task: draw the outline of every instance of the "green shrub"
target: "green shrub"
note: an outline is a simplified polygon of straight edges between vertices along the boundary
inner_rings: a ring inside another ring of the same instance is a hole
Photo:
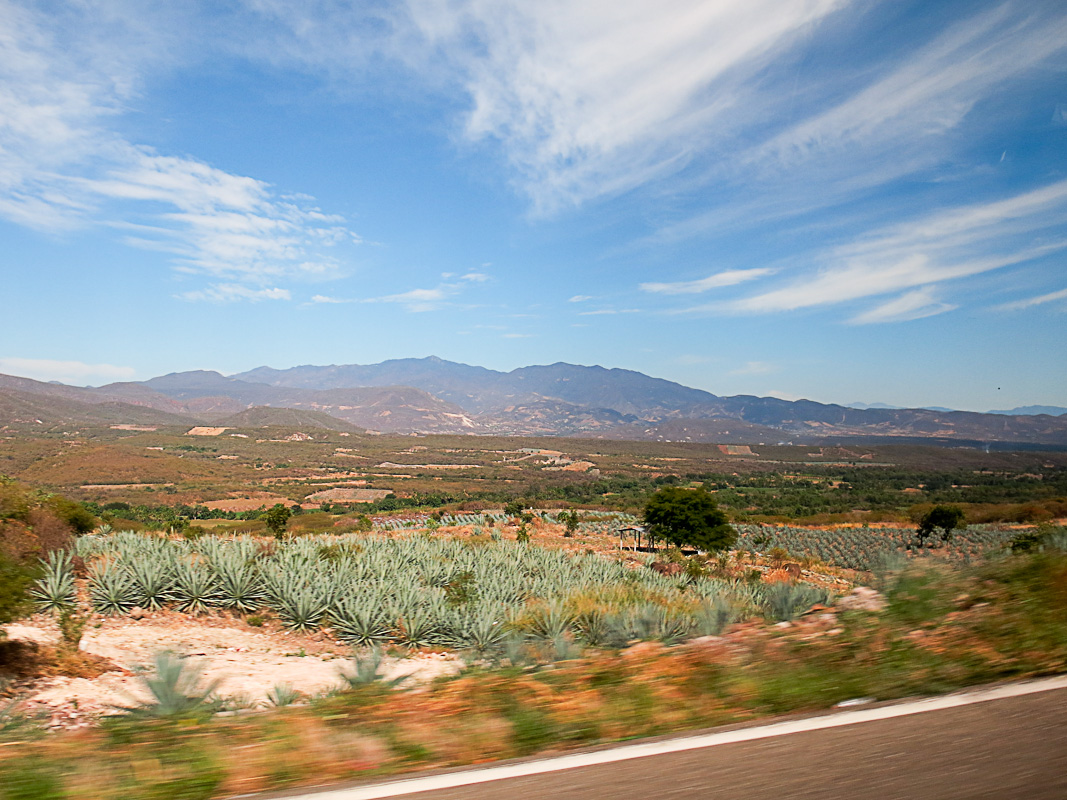
[[[30,758],[18,764],[12,769],[5,772],[3,785],[0,789],[0,797],[4,800],[64,800],[69,796],[63,789],[58,765],[38,758]]]
[[[29,590],[38,576],[39,569],[20,563],[0,552],[0,624],[7,623],[21,616],[29,607]]]

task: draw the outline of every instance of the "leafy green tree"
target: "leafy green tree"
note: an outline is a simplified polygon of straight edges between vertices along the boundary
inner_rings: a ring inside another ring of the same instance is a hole
[[[91,532],[96,527],[97,521],[93,514],[82,504],[58,495],[50,495],[45,502],[45,506],[57,517],[72,527],[77,534],[83,534]]]
[[[269,531],[277,538],[280,538],[284,533],[289,520],[292,514],[291,510],[282,503],[278,503],[273,506],[264,513],[263,518]]]
[[[505,504],[504,509],[504,515],[511,517],[518,517],[527,506],[527,505],[524,501],[516,499]]]
[[[516,535],[516,542],[523,544],[528,544],[531,539],[526,522],[522,522]]]
[[[647,502],[644,511],[644,521],[652,538],[680,547],[688,545],[707,552],[727,550],[736,542],[737,534],[729,524],[725,513],[719,509],[713,497],[704,489],[689,489],[678,487],[666,487],[654,493]]]
[[[579,526],[579,516],[576,510],[572,510],[568,513],[564,513],[562,516],[565,526],[565,532],[564,536],[568,538],[573,537]]]
[[[940,530],[940,537],[943,542],[949,541],[954,530],[964,526],[964,512],[956,506],[937,505],[922,517],[918,525],[917,537],[922,546],[926,540]]]

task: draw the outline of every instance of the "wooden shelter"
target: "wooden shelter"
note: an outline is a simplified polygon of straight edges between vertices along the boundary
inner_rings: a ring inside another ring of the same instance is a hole
[[[646,540],[649,546],[652,542],[651,537],[649,537],[647,529],[643,526],[636,525],[634,526],[627,526],[616,530],[620,538],[620,549],[625,549],[625,540],[627,536],[631,537],[633,541],[633,546],[632,548],[635,552],[642,547],[642,539]]]

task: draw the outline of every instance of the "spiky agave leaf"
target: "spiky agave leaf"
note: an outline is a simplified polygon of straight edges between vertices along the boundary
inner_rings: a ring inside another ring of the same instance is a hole
[[[400,675],[387,681],[381,669],[384,658],[379,647],[374,647],[366,654],[353,653],[351,664],[352,668],[348,669],[343,667],[339,670],[341,678],[345,681],[348,687],[353,689],[374,684],[380,684],[388,688],[392,688],[409,679],[411,674]]]
[[[508,633],[508,628],[504,621],[496,614],[491,611],[483,611],[467,617],[462,640],[463,645],[472,649],[480,655],[487,655],[500,649]]]
[[[89,577],[89,589],[92,605],[95,611],[107,615],[124,614],[136,605],[137,595],[137,588],[133,579],[125,569],[115,561],[105,560],[92,565]]]
[[[142,683],[151,696],[150,700],[129,707],[117,706],[116,708],[131,716],[157,718],[191,717],[214,711],[218,705],[218,700],[213,696],[219,681],[213,681],[204,686],[200,686],[204,666],[199,663],[192,663],[169,651],[163,651],[155,655],[155,673],[141,676]]]
[[[593,647],[603,647],[610,646],[612,639],[612,626],[607,612],[599,606],[579,612],[575,619],[574,626],[581,639]]]
[[[529,623],[529,630],[532,635],[537,638],[551,641],[570,632],[574,619],[573,615],[562,603],[556,602],[538,609],[534,614]]]
[[[42,560],[44,573],[31,590],[31,594],[38,609],[47,612],[57,612],[73,606],[75,602],[75,590],[72,557],[67,551],[54,551],[49,554],[47,561]]]
[[[216,577],[206,565],[191,556],[176,562],[173,573],[173,597],[176,602],[178,610],[195,615],[206,612],[211,607],[221,605],[222,595]]]
[[[256,563],[255,543],[249,540],[240,539],[223,542],[218,539],[204,538],[199,549],[215,576],[220,595],[219,605],[243,613],[249,613],[260,607],[266,599],[264,582]]]
[[[705,598],[697,609],[694,615],[692,632],[698,636],[718,636],[729,624],[737,619],[739,615],[739,608],[730,602],[728,598],[723,596]]]
[[[805,583],[789,583],[784,582],[766,585],[762,589],[762,605],[767,616],[776,621],[789,621],[816,604],[826,603],[830,597],[828,591]]]
[[[438,627],[431,613],[426,609],[415,609],[401,616],[398,621],[395,637],[401,644],[413,649],[430,646],[435,643],[435,638],[438,631]]]
[[[382,609],[371,600],[361,597],[347,598],[334,606],[331,616],[332,620],[331,625],[338,638],[345,642],[357,645],[377,645],[387,640],[390,632],[387,616]]]
[[[173,567],[168,553],[157,551],[144,553],[139,557],[128,561],[128,571],[133,579],[136,590],[135,604],[148,609],[156,610],[173,600]]]
[[[275,574],[269,584],[270,605],[285,625],[293,630],[306,631],[318,626],[331,606],[330,597],[325,597],[321,587],[304,582],[301,575],[290,573]]]
[[[290,685],[285,683],[277,683],[267,694],[267,705],[278,708],[289,706],[303,698],[304,695]]]

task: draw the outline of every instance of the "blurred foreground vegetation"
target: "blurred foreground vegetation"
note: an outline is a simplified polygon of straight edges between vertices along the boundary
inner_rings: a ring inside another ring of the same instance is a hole
[[[9,713],[0,719],[0,796],[7,798],[205,798],[382,776],[412,769],[448,767],[606,741],[687,730],[785,712],[815,710],[852,698],[888,699],[945,691],[984,682],[1067,671],[1067,542],[1062,529],[1048,528],[1018,554],[1006,548],[967,564],[925,559],[887,569],[878,577],[887,601],[883,611],[815,611],[784,627],[753,621],[730,628],[724,637],[705,638],[674,646],[659,641],[619,647],[566,647],[545,637],[525,636],[490,658],[473,659],[465,672],[414,691],[391,687],[379,679],[375,653],[366,649],[350,667],[344,688],[313,699],[276,696],[273,710],[222,716],[170,661],[159,662],[154,700],[134,713],[111,718],[95,729],[50,735]]]

